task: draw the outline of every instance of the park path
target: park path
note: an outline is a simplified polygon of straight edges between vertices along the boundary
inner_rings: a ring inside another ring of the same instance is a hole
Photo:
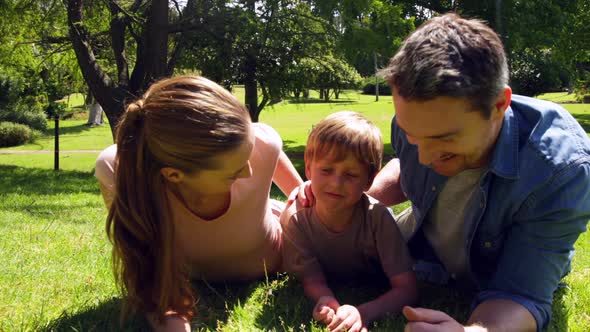
[[[54,150],[0,150],[0,155],[5,154],[50,154],[54,153]],[[101,150],[60,150],[59,152],[60,154],[67,153],[99,153],[103,151]]]

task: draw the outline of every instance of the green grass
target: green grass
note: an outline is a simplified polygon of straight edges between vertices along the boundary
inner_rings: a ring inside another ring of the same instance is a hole
[[[93,173],[94,161],[98,153],[81,154],[65,153],[60,156],[60,172],[53,171],[53,154],[13,155],[0,154],[0,310],[0,331],[117,331],[121,302],[110,268],[110,244],[105,236],[104,224],[106,213]],[[212,331],[239,331],[262,330],[289,331],[324,331],[311,321],[312,304],[304,297],[299,283],[284,274],[249,283],[222,283],[210,285],[200,282],[194,284],[199,295],[198,314],[192,325],[195,330]],[[305,103],[286,102],[263,110],[260,119],[276,128],[284,139],[287,152],[300,157],[310,126],[329,113],[340,110],[352,110],[364,113],[380,127],[389,147],[389,122],[393,112],[390,96],[384,96],[375,104],[374,97],[348,93],[338,102],[328,103],[309,101]],[[590,305],[590,236],[587,231],[578,239],[572,272],[565,280],[570,287],[557,293],[553,307],[555,316],[548,331],[590,331],[590,317],[587,309]],[[60,139],[62,150],[100,150],[112,143],[108,126],[90,128],[83,126],[86,121],[62,121],[63,135]],[[469,308],[469,297],[459,292],[422,284],[420,305],[443,310],[460,319],[466,319]],[[361,287],[347,284],[335,286],[335,291],[344,302],[357,303],[377,295],[383,288],[377,285]],[[586,130],[590,133],[590,105],[564,104]],[[383,331],[402,331],[404,321],[399,315],[379,320],[372,330]],[[12,149],[52,150],[53,138],[46,137],[31,145]],[[121,329],[130,331],[147,329],[143,317],[132,317]],[[301,173],[303,164],[301,159],[293,160]],[[394,207],[398,213],[406,205]],[[280,197],[276,190],[271,195]]]
[[[549,92],[551,93],[546,93],[536,96],[536,98],[537,98],[554,102],[559,103],[575,103],[576,101],[576,97],[574,93],[562,92]]]
[[[60,150],[76,150],[80,149],[89,150],[101,150],[114,143],[113,141],[109,125],[106,123],[101,126],[92,127],[86,126],[86,120],[61,120],[59,125],[60,131],[59,146]],[[42,137],[31,143],[19,146],[7,148],[1,148],[0,151],[7,150],[54,150],[54,131],[55,125],[54,121],[48,121],[48,129],[44,132]]]

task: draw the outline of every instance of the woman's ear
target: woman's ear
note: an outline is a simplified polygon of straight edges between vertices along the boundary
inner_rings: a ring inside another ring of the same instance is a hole
[[[175,168],[169,167],[163,167],[160,171],[161,175],[165,178],[164,179],[172,183],[178,183],[182,181],[185,175],[182,171]]]

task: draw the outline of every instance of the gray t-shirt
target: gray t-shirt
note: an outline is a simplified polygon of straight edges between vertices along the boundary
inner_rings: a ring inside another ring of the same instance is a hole
[[[411,270],[413,262],[390,211],[376,200],[364,194],[355,208],[353,221],[344,231],[336,233],[325,227],[318,219],[312,208],[299,208],[294,203],[286,209],[281,217],[281,222],[283,226],[283,260],[284,268],[298,278],[321,275],[329,279],[344,279],[383,274],[390,278],[398,274]]]
[[[428,213],[423,226],[423,230],[426,237],[435,251],[437,256],[449,273],[464,277],[467,273],[467,255],[465,247],[465,234],[464,211],[468,201],[476,187],[479,180],[484,172],[485,168],[478,168],[476,169],[468,169],[448,179],[442,190],[439,194],[433,206]]]

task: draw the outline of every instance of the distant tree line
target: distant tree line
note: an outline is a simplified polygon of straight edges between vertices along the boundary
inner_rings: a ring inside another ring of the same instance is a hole
[[[61,107],[48,107],[72,92],[80,92],[93,96],[104,109],[112,127],[117,123],[126,103],[140,95],[153,80],[178,73],[197,72],[231,89],[236,83],[244,86],[246,104],[255,122],[265,106],[289,97],[304,98],[310,89],[319,90],[322,99],[338,98],[342,89],[357,88],[361,82],[369,82],[377,69],[383,67],[409,33],[426,20],[436,14],[451,11],[485,20],[501,35],[509,57],[513,89],[518,93],[532,95],[551,90],[565,89],[583,94],[587,92],[590,76],[590,3],[586,0],[548,0],[528,1],[506,0],[425,0],[403,1],[381,0],[52,0],[2,0],[0,4],[0,84],[0,120],[5,109],[36,108],[52,111]]]

